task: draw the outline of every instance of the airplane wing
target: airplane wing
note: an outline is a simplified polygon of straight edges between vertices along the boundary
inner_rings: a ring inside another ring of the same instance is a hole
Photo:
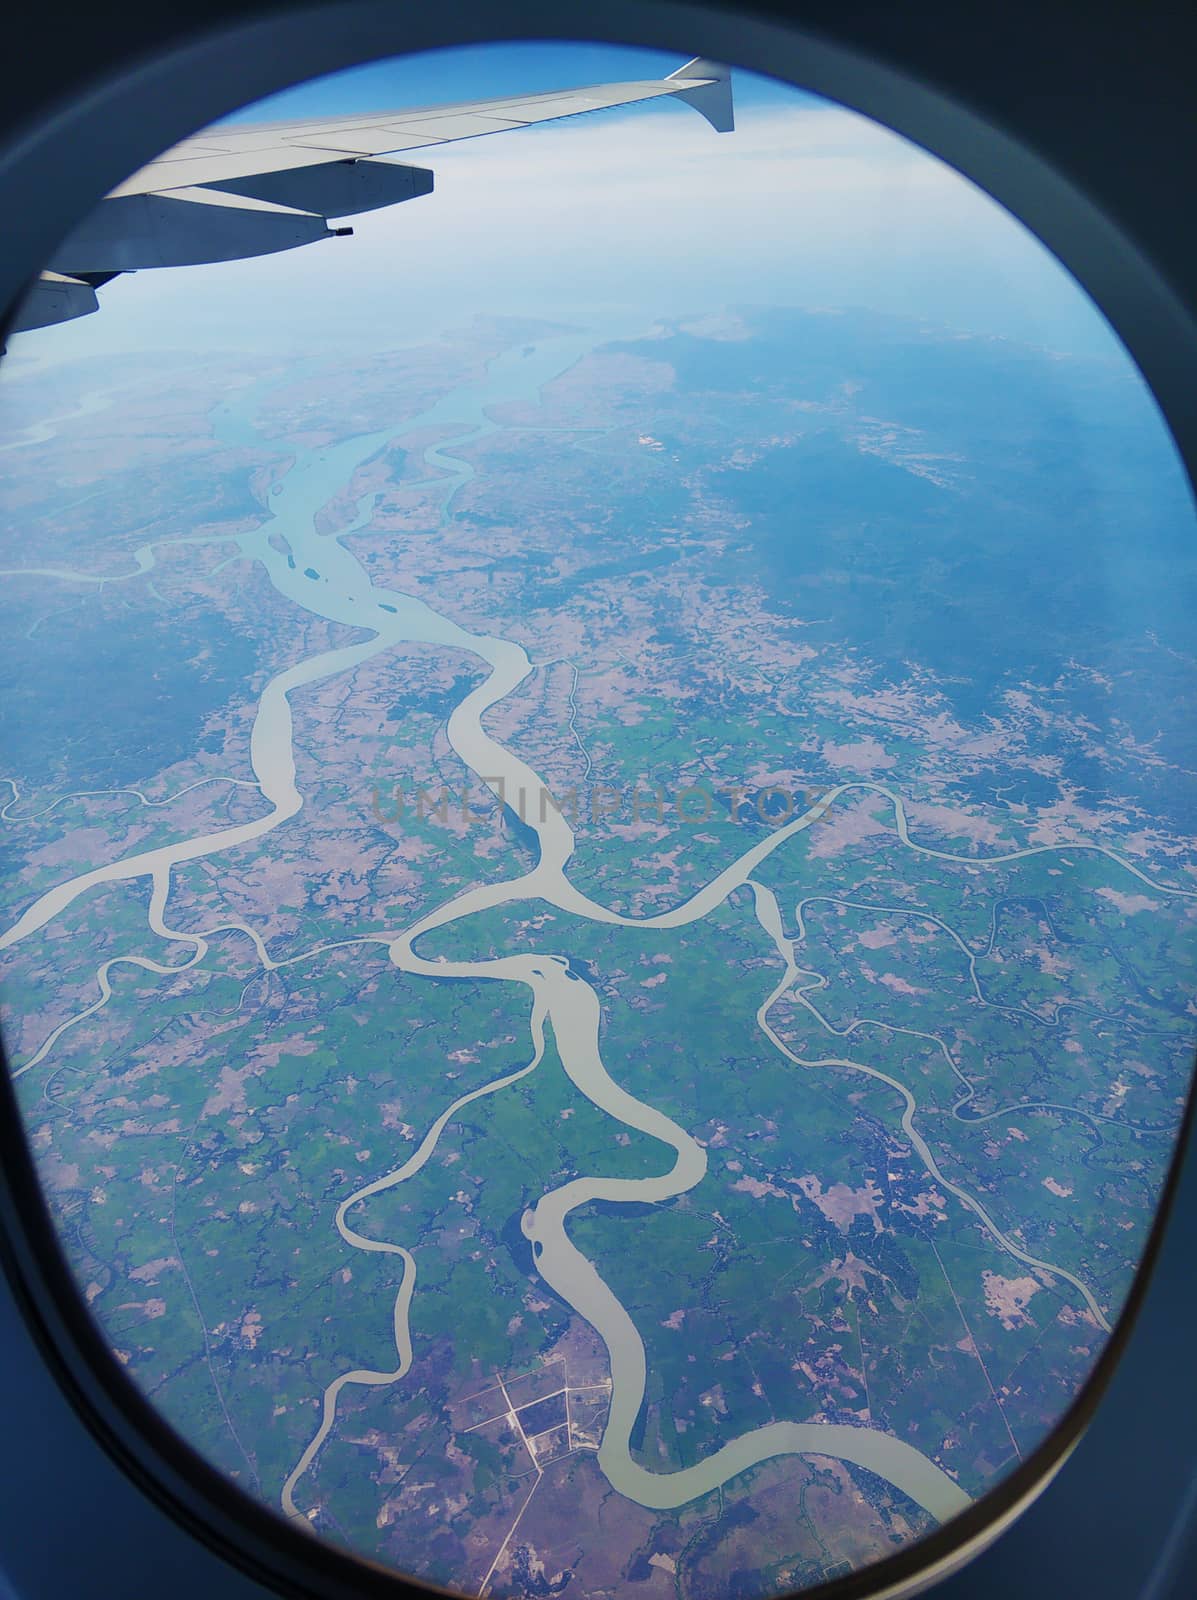
[[[42,327],[98,310],[97,289],[117,275],[144,269],[218,262],[274,252],[352,233],[352,228],[329,227],[330,220],[400,203],[433,191],[431,170],[377,158],[666,96],[687,102],[721,133],[734,127],[730,75],[724,66],[697,57],[667,77],[434,107],[257,125],[213,126],[173,147],[116,188],[62,243],[19,310],[13,331]]]

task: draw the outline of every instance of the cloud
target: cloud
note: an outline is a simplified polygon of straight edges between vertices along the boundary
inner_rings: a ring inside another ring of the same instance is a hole
[[[364,271],[420,249],[413,271],[465,273],[478,266],[535,269],[538,256],[583,250],[601,270],[605,258],[634,254],[648,263],[668,258],[681,247],[709,262],[755,258],[765,269],[786,264],[770,254],[800,245],[833,251],[864,246],[889,252],[903,239],[923,249],[929,232],[939,234],[955,219],[963,228],[992,224],[997,208],[951,170],[893,135],[847,112],[802,110],[762,114],[722,137],[688,114],[605,122],[598,116],[419,153],[437,173],[434,197],[358,220],[354,265]],[[1002,215],[1000,227],[1015,227]]]

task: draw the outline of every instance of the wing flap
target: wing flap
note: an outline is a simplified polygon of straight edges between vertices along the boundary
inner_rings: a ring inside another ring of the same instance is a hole
[[[383,161],[350,160],[326,163],[239,178],[230,178],[210,187],[223,193],[237,194],[328,217],[354,215],[403,202],[432,192],[434,179],[432,170]]]
[[[15,333],[53,325],[95,312],[99,307],[94,287],[89,283],[50,271],[42,273],[17,310],[11,329]]]
[[[115,273],[159,267],[204,264],[277,252],[331,236],[324,217],[246,197],[193,189],[104,200],[60,246],[49,264],[54,271],[68,274]]]

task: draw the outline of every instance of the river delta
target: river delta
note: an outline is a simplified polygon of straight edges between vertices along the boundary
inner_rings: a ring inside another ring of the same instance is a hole
[[[1110,628],[1108,679],[1072,653],[1058,595],[1031,660],[1023,618],[996,609],[1012,640],[962,676],[952,618],[933,652],[913,611],[896,641],[862,626],[872,582],[917,600],[923,568],[894,569],[889,522],[901,514],[936,547],[990,490],[990,458],[970,460],[916,387],[903,414],[883,362],[856,406],[826,385],[822,323],[761,329],[735,315],[710,329],[479,327],[455,349],[417,352],[399,389],[378,364],[351,387],[312,361],[241,379],[221,401],[201,366],[179,415],[188,460],[221,464],[224,499],[183,517],[161,496],[176,467],[146,458],[161,526],[13,489],[9,510],[60,535],[4,567],[14,609],[58,594],[160,644],[214,619],[188,659],[208,684],[240,650],[245,666],[195,721],[197,753],[78,783],[39,743],[35,692],[9,731],[10,914],[2,935],[10,1060],[75,1271],[122,1361],[180,1428],[269,1503],[327,1536],[471,1592],[605,1592],[631,1583],[695,1594],[808,1582],[864,1562],[951,1519],[1046,1439],[1091,1370],[1127,1296],[1186,1092],[1196,895],[1187,750],[1166,711],[1152,721],[1128,663],[1146,648],[1171,654],[1180,681],[1182,593],[1137,592]],[[746,794],[692,824],[621,814],[602,830],[551,804],[512,813],[512,799],[650,773]],[[1045,393],[986,348],[945,351],[907,329],[926,361],[999,363],[988,440]],[[379,775],[408,789],[475,794],[487,825],[377,809]],[[814,571],[778,548],[784,470],[825,548]],[[1156,465],[1159,546],[1191,534],[1188,503]],[[1011,537],[978,547],[978,606],[989,608]],[[742,364],[757,352],[772,433],[744,401]],[[65,448],[72,412],[23,433],[29,451]],[[775,787],[800,793],[819,786],[781,821],[750,802]],[[269,1221],[298,1264],[270,1269]],[[1033,480],[1088,468],[1042,459],[1025,469]],[[770,346],[790,330],[792,365],[779,376]],[[83,449],[77,489],[104,480]],[[171,721],[174,689],[143,713]]]

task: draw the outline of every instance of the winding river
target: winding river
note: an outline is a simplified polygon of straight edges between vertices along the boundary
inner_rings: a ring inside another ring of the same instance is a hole
[[[907,849],[976,867],[988,862],[932,849],[910,838],[901,797],[880,784],[838,784],[800,815],[753,845],[682,904],[656,916],[636,920],[615,913],[574,888],[565,873],[576,841],[563,812],[528,818],[540,846],[536,866],[508,880],[466,890],[403,930],[336,941],[288,961],[349,944],[384,944],[393,966],[410,975],[454,976],[523,985],[529,990],[531,1054],[525,1067],[457,1099],[433,1122],[412,1157],[341,1202],[334,1222],[344,1242],[361,1251],[398,1255],[405,1271],[392,1311],[396,1360],[393,1370],[352,1369],[324,1392],[319,1428],[288,1477],[281,1499],[289,1515],[304,1518],[294,1493],[335,1423],[338,1397],[346,1385],[390,1385],[408,1372],[412,1358],[409,1311],[417,1280],[417,1260],[405,1246],[365,1236],[350,1221],[356,1205],[418,1173],[452,1117],[470,1100],[502,1090],[538,1067],[550,1027],[565,1071],[580,1093],[613,1119],[658,1141],[671,1158],[666,1172],[645,1179],[577,1177],[541,1197],[522,1219],[534,1269],[601,1336],[610,1361],[611,1405],[597,1463],[615,1490],[648,1508],[675,1507],[707,1494],[769,1457],[806,1452],[839,1458],[877,1473],[942,1522],[968,1505],[970,1499],[949,1474],[911,1445],[875,1427],[778,1421],[740,1435],[694,1467],[653,1473],[631,1459],[630,1437],[647,1386],[644,1345],[632,1319],[593,1265],[570,1242],[569,1214],[595,1201],[662,1202],[694,1188],[706,1173],[706,1153],[691,1135],[660,1111],[629,1094],[608,1073],[599,1052],[599,998],[560,953],[531,952],[493,960],[426,960],[415,948],[422,935],[491,907],[535,898],[578,916],[624,927],[681,928],[704,917],[742,886],[752,891],[758,922],[781,962],[782,978],[758,1014],[758,1025],[779,1051],[804,1069],[847,1068],[880,1079],[901,1102],[900,1124],[932,1177],[973,1213],[999,1249],[1070,1284],[1103,1328],[1109,1324],[1095,1297],[1074,1274],[1030,1256],[1012,1241],[968,1192],[944,1178],[915,1125],[915,1096],[896,1079],[844,1057],[800,1058],[788,1050],[769,1025],[768,1008],[786,992],[801,994],[800,971],[775,898],[751,876],[763,861],[853,789],[875,790],[892,804],[896,839]],[[296,783],[291,696],[405,642],[466,651],[486,664],[489,676],[460,700],[447,721],[448,740],[467,768],[502,800],[544,788],[536,772],[484,731],[485,711],[513,692],[534,669],[524,648],[508,639],[469,631],[413,595],[377,587],[342,538],[317,535],[315,515],[346,488],[356,468],[386,444],[424,429],[452,424],[457,434],[424,451],[425,463],[445,473],[443,508],[472,471],[452,450],[494,429],[486,408],[507,400],[535,401],[543,385],[612,333],[550,338],[496,358],[480,381],[464,386],[404,424],[301,454],[270,495],[271,519],[235,540],[242,555],[260,563],[277,591],[302,611],[368,633],[364,641],[320,652],[279,672],[261,694],[252,733],[250,764],[267,809],[254,819],[160,846],[84,872],[39,896],[0,937],[2,949],[43,930],[81,895],[102,884],[145,877],[152,883],[148,925],[158,937],[192,945],[185,967],[199,963],[216,928],[184,933],[166,922],[173,866],[255,843],[299,813],[305,800]],[[219,438],[241,445],[262,443],[249,420],[262,391],[257,387],[213,413]],[[110,961],[97,974],[101,998],[54,1033],[22,1071],[44,1060],[63,1030],[108,1002]],[[1158,893],[1193,894],[1161,885],[1102,846],[1068,846],[1098,851]],[[182,970],[146,957],[118,957],[156,975]],[[277,967],[258,936],[242,923],[224,923],[249,935],[265,968]],[[153,569],[153,547],[138,550],[130,579]],[[1041,854],[1050,846],[988,857],[995,864]],[[373,495],[362,498],[349,533],[368,519]]]

